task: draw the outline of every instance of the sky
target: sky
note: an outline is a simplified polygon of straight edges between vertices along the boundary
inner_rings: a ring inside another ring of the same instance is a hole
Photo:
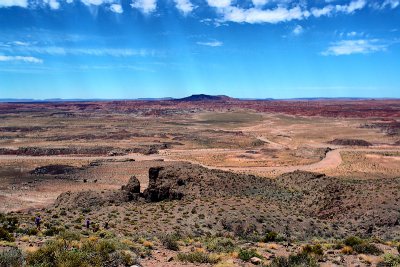
[[[170,97],[181,97],[198,93],[246,98],[352,97],[400,98],[400,0],[235,0],[0,0],[0,98],[40,99],[59,98],[81,98],[124,99]]]

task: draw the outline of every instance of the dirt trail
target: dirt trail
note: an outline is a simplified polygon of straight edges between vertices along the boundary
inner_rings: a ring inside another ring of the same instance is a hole
[[[400,151],[396,148],[382,147],[382,149],[374,148],[376,149],[344,148],[340,148],[329,151],[322,160],[315,163],[303,165],[283,166],[274,166],[240,167],[233,166],[225,167],[220,167],[202,164],[198,162],[190,160],[184,160],[186,161],[212,169],[228,170],[235,171],[251,171],[264,172],[279,171],[280,173],[291,172],[296,170],[313,171],[318,172],[338,167],[342,162],[341,152],[348,151],[377,152]],[[149,161],[153,160],[176,161],[183,161],[172,159],[168,156],[168,152],[173,150],[166,150],[162,152],[164,153],[153,155],[129,154],[128,155],[108,157],[108,156],[103,157],[71,156],[13,156],[5,155],[0,156],[0,161],[5,160],[47,159],[50,160],[99,160],[116,159],[114,160],[133,159],[136,161]],[[207,153],[207,151],[218,152],[236,152],[241,150],[219,149],[197,149],[192,151],[188,150],[183,151],[186,153],[197,153],[200,151],[203,153]]]

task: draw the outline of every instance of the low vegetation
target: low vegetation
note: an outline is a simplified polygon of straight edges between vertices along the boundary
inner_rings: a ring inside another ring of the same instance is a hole
[[[178,260],[183,262],[198,263],[206,263],[215,264],[219,262],[219,257],[213,254],[211,254],[201,251],[197,251],[193,252],[183,253],[178,253],[177,258]]]

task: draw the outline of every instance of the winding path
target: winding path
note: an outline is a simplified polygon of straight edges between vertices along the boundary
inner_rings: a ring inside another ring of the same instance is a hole
[[[399,152],[399,148],[387,147],[381,147],[381,149],[375,148],[368,149],[364,148],[340,148],[332,150],[326,153],[325,157],[321,160],[315,163],[303,165],[283,166],[253,166],[241,167],[229,166],[225,167],[208,165],[191,160],[182,160],[195,164],[212,169],[228,170],[233,171],[246,171],[269,172],[275,170],[281,172],[291,172],[296,170],[311,171],[318,172],[338,167],[342,162],[341,152],[348,151],[377,152]],[[162,154],[147,155],[137,154],[131,154],[120,156],[105,156],[101,157],[97,156],[93,157],[87,156],[30,156],[0,155],[0,161],[5,160],[25,160],[30,159],[43,160],[86,160],[90,161],[95,160],[116,160],[133,159],[136,161],[149,161],[153,160],[176,161],[183,161],[181,160],[171,159],[167,154],[169,150],[164,150]],[[210,151],[214,152],[219,151],[226,153],[227,152],[236,152],[241,150],[219,149],[200,149],[204,152]],[[199,152],[198,148],[195,152]]]

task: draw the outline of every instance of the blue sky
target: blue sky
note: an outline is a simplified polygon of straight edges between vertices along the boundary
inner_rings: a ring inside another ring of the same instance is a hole
[[[0,0],[0,98],[103,98],[180,97],[196,93],[223,94],[235,97],[262,98],[330,97],[400,97],[400,0],[314,0],[137,0]]]

